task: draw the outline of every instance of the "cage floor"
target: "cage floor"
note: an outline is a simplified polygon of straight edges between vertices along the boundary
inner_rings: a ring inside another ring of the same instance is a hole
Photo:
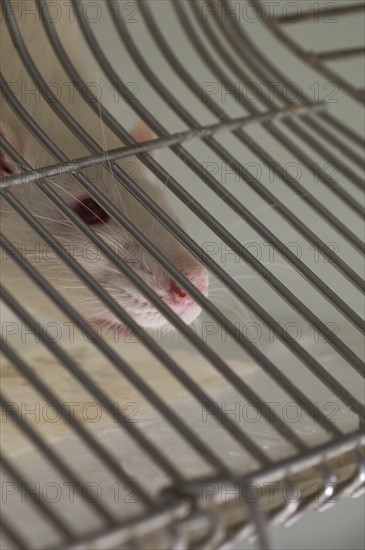
[[[30,486],[33,492],[46,500],[81,537],[97,527],[96,516],[87,504],[88,500],[99,499],[116,518],[132,517],[140,512],[140,503],[131,485],[119,483],[107,468],[98,466],[97,460],[46,400],[39,397],[29,383],[15,372],[14,368],[5,361],[2,366],[2,385],[9,401],[15,403],[19,414],[47,440],[48,445],[67,461],[71,457],[71,465],[87,483],[87,495],[80,499],[70,484],[48,464],[11,421],[11,411],[2,415],[1,444],[14,464],[26,475],[31,471]],[[120,427],[116,418],[98,405],[53,358],[36,346],[27,346],[24,351],[28,363],[40,378],[60,394],[72,417],[76,417],[113,455],[129,474],[154,496],[169,485],[169,480]],[[132,422],[175,462],[190,482],[209,476],[209,470],[176,433],[135,389],[96,355],[91,348],[76,340],[73,345],[74,355],[87,369],[88,374],[113,400],[125,414],[128,421]],[[232,444],[228,432],[216,423],[208,411],[186,394],[156,361],[152,360],[140,345],[124,343],[123,356],[132,362],[136,371],[146,380],[153,379],[155,387],[163,388],[163,394],[168,405],[191,426],[195,426],[199,436],[241,476],[256,470],[257,465],[254,459]],[[185,364],[215,402],[262,448],[278,460],[294,454],[291,445],[275,433],[271,426],[265,424],[258,411],[208,369],[185,350],[174,348],[175,359]],[[309,448],[319,447],[328,437],[315,422],[310,422],[292,401],[268,384],[260,368],[236,357],[228,363],[251,387],[260,387],[267,401],[300,436],[304,436]],[[36,543],[35,548],[58,546],[57,536],[48,523],[36,520],[37,512],[28,503],[32,495],[4,475],[7,515],[21,517],[27,525],[27,535]],[[354,432],[358,427],[357,415],[351,413],[335,398],[329,400],[317,384],[301,387],[336,423],[336,415],[340,420],[341,430],[344,434]],[[207,483],[203,489],[203,498],[219,497],[220,502],[224,501],[221,487]],[[344,366],[340,360],[335,363],[329,353],[331,375],[340,376]],[[361,402],[363,390],[355,378],[347,387]],[[307,483],[319,483],[313,476]],[[114,344],[115,349],[120,349],[120,344]]]

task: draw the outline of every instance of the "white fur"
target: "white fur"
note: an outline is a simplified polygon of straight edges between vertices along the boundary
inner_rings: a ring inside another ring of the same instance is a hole
[[[166,321],[111,262],[98,251],[96,260],[90,257],[96,250],[85,237],[46,197],[33,183],[14,187],[12,192],[34,215],[44,226],[116,300],[136,322],[145,327],[168,328]],[[89,322],[94,321],[108,327],[116,326],[117,319],[51,250],[12,209],[3,198],[1,204],[1,224],[3,233]],[[157,248],[203,292],[207,291],[207,272],[193,256],[133,197],[118,183],[106,169],[87,170],[87,175],[123,214],[155,244]],[[141,249],[118,223],[111,219],[108,223],[90,226],[121,258],[137,271],[140,277],[188,323],[193,322],[201,309],[189,298],[181,299],[170,292],[171,279],[156,261]],[[36,101],[33,95],[25,95],[17,92],[27,110],[67,155],[75,158],[88,153],[42,98]],[[19,18],[18,22],[25,40],[39,69],[46,81],[64,84],[65,74],[56,60],[40,22]],[[1,130],[33,168],[56,162],[22,124],[8,106],[3,106]],[[53,319],[60,317],[60,313],[12,261],[3,255],[1,267],[2,282],[23,302],[51,314]],[[70,102],[65,95],[60,99],[66,107],[104,148],[118,147],[122,145],[105,127],[82,98],[75,94],[75,101]],[[2,23],[1,34],[1,64],[6,80],[26,89],[34,89]],[[120,162],[121,167],[134,162],[137,168],[135,180],[172,218],[176,219],[165,199],[162,187],[153,182],[146,169],[134,158]],[[63,176],[47,182],[70,204],[87,195],[79,184],[68,176]],[[67,11],[57,25],[59,34],[69,51],[77,53],[77,24],[69,24]],[[21,5],[23,0],[16,0],[15,7]]]

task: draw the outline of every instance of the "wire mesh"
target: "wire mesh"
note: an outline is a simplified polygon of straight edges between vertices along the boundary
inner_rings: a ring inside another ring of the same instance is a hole
[[[297,36],[322,35],[325,20],[364,16],[363,3],[347,3],[310,10],[298,3],[294,12],[282,5],[274,9],[259,0],[242,1],[116,2],[27,2],[2,0],[2,29],[12,47],[12,66],[19,64],[32,87],[28,94],[6,74],[9,63],[2,61],[1,191],[3,212],[11,210],[72,275],[127,331],[117,343],[85,316],[81,301],[66,299],[63,290],[38,264],[34,253],[13,243],[11,224],[1,223],[2,262],[32,281],[40,301],[51,302],[67,322],[47,322],[29,304],[15,276],[2,280],[1,301],[15,316],[2,322],[2,531],[4,548],[187,548],[216,548],[236,539],[256,536],[262,548],[273,547],[268,522],[290,524],[309,508],[327,508],[344,495],[359,495],[365,480],[364,446],[363,277],[363,138],[357,127],[365,92],[332,63],[356,60],[364,51],[359,41],[328,51],[316,50],[286,30],[303,26]],[[113,243],[81,218],[61,191],[64,177],[94,200],[106,214],[204,311],[200,325],[190,327],[135,266],[114,252]],[[57,225],[46,225],[55,211],[106,259],[109,266],[176,330],[185,351],[170,342],[175,337],[156,334],[134,318],[126,304],[67,247],[68,233],[60,238]],[[223,285],[227,307],[210,293],[206,296],[153,237],[154,221],[146,233],[100,183],[108,181],[131,196],[185,249],[208,270],[213,284]],[[61,10],[81,41],[98,78],[122,103],[123,113],[138,116],[157,136],[139,140],[121,124],[117,106],[101,98],[85,77],[57,24]],[[127,169],[131,159],[157,180],[188,221],[185,227]],[[11,119],[45,152],[40,163],[32,163],[4,129]],[[323,90],[340,94],[340,103],[331,105],[327,93],[308,94],[299,84],[304,67],[324,81]],[[60,66],[65,83],[71,84],[76,101],[58,95],[52,71]],[[56,338],[51,331],[61,325],[85,336],[82,348],[68,338]],[[260,34],[280,45],[283,60],[275,59],[260,47]],[[33,201],[17,191],[26,188],[54,209],[40,215]],[[110,45],[123,52],[126,69],[119,68]],[[139,93],[131,95],[128,67],[139,84]],[[32,42],[26,32],[30,14],[37,38]],[[223,258],[229,253],[240,268],[238,275]],[[25,334],[35,337],[31,348],[18,339]],[[46,45],[46,65],[39,63],[44,53],[36,44]],[[247,327],[260,329],[260,337],[254,339]],[[286,74],[285,57],[297,80]],[[32,113],[30,92],[38,97]],[[89,168],[97,170],[98,180],[90,176]],[[189,222],[200,229],[194,237]],[[251,90],[261,91],[252,101]],[[19,170],[10,170],[9,158]]]

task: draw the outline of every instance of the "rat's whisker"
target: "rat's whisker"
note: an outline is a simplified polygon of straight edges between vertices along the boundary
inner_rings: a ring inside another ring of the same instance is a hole
[[[228,311],[233,313],[236,316],[243,314],[241,310],[240,312],[239,310],[234,308],[234,306],[215,297],[213,297],[215,298],[211,301],[215,304],[222,306],[222,312],[224,313],[225,310],[229,310]],[[241,306],[242,308],[244,307],[242,306]]]

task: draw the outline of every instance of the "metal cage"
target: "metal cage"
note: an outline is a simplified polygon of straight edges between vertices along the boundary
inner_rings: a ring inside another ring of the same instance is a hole
[[[356,496],[363,492],[365,478],[363,417],[364,384],[362,294],[364,288],[362,255],[364,139],[347,118],[360,115],[365,93],[336,63],[348,63],[364,54],[360,35],[347,47],[317,52],[303,37],[321,35],[326,18],[339,22],[364,16],[364,3],[332,2],[309,10],[301,2],[272,6],[260,0],[206,0],[153,2],[142,0],[126,3],[138,14],[159,58],[141,47],[114,0],[105,0],[101,5],[124,52],[161,103],[162,112],[176,120],[174,132],[154,112],[149,100],[130,99],[130,88],[123,75],[114,68],[83,10],[84,1],[72,0],[74,23],[106,80],[159,137],[138,144],[105,103],[99,101],[78,72],[52,22],[50,1],[37,0],[39,24],[75,89],[121,142],[121,148],[106,150],[74,118],[39,71],[21,35],[11,0],[1,0],[3,20],[14,44],[14,63],[22,63],[43,99],[90,153],[73,159],[43,131],[1,73],[2,101],[55,159],[51,166],[31,167],[0,133],[1,149],[22,168],[21,173],[1,179],[1,199],[19,214],[97,297],[127,326],[133,326],[149,363],[155,361],[151,377],[124,350],[101,336],[22,253],[14,248],[4,226],[1,235],[2,250],[88,338],[88,346],[114,374],[94,370],[81,350],[58,341],[3,284],[1,300],[38,340],[32,349],[19,349],[2,334],[2,492],[2,548],[219,548],[238,538],[257,537],[262,548],[271,548],[269,523],[289,525],[309,508],[325,509],[345,495]],[[48,181],[61,174],[69,174],[194,298],[219,334],[237,350],[234,362],[224,340],[208,339],[182,321],[130,267],[115,256],[109,245],[72,212]],[[189,354],[180,354],[168,341],[134,325],[132,318],[19,200],[12,190],[18,185],[36,186],[125,275],[156,309],[166,317],[189,347]],[[234,303],[241,304],[266,328],[281,350],[254,341],[211,296],[205,297],[112,203],[87,176],[88,167],[102,166],[152,213],[204,265]],[[263,295],[269,292],[309,328],[323,347],[308,345],[308,339],[294,337],[282,315],[235,276],[145,193],[117,161],[136,156],[215,238],[261,281]],[[327,103],[325,93],[314,98],[288,76],[285,62],[261,48],[250,32],[253,24],[291,58],[298,78],[306,70],[322,82],[330,82],[341,97],[340,105]],[[293,273],[295,284],[254,253],[205,201],[205,191],[235,219],[246,225]],[[201,91],[204,77],[171,39],[171,30],[159,24],[160,10],[170,10],[173,24],[195,57],[231,99],[240,83],[240,94],[230,103]],[[103,421],[94,424],[77,414],[70,416],[68,387],[97,412],[103,411]],[[222,174],[205,169],[206,150],[237,177],[238,191],[223,182]],[[311,263],[285,241],[284,234],[297,235],[320,261]],[[271,185],[266,176],[257,177],[241,158],[253,154],[259,166],[269,167],[278,185]],[[241,191],[257,197],[264,212],[273,210],[279,221],[276,226],[245,203]],[[54,436],[52,422],[37,422],[36,402],[54,413],[64,428]],[[293,160],[321,192],[317,193],[277,158]],[[200,188],[198,195],[170,167],[180,163]],[[132,421],[134,396],[138,395],[149,411],[136,422]],[[176,96],[158,72],[161,62],[182,95]],[[254,424],[240,414],[249,405],[261,418]],[[157,160],[147,153],[155,149],[170,154],[172,161]],[[260,97],[253,102],[247,93],[252,83],[262,87]],[[56,491],[67,486],[69,496],[51,497],[45,489]],[[164,384],[179,386],[178,398],[170,398]],[[121,406],[110,389],[126,393]],[[30,391],[39,397],[29,397],[31,415],[23,414]],[[289,406],[301,416],[297,424],[289,416]],[[208,378],[216,376],[220,386],[210,386]],[[306,286],[311,297],[307,303],[301,288]],[[180,100],[186,90],[192,103]],[[276,408],[267,400],[278,395]]]

